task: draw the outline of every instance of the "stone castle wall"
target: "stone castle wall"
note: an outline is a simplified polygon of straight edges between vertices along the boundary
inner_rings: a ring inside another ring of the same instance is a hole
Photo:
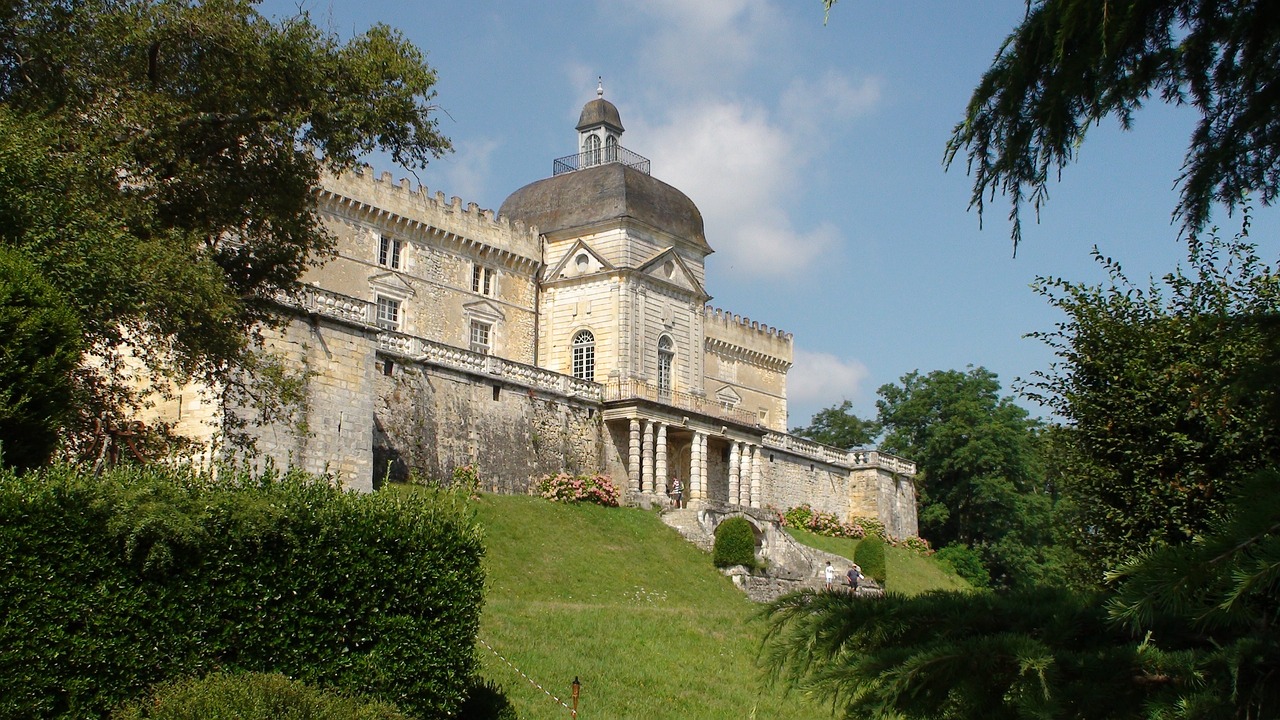
[[[285,409],[286,417],[266,423],[255,409],[233,408],[228,409],[249,423],[247,430],[255,437],[254,458],[270,458],[278,468],[295,467],[315,474],[329,474],[348,488],[367,491],[372,489],[372,458],[374,394],[374,361],[377,345],[376,333],[361,325],[319,315],[291,315],[282,328],[264,331],[264,349],[280,358],[288,372],[305,374],[305,396],[302,402]]]
[[[597,405],[489,378],[423,363],[401,364],[389,356],[381,362],[392,362],[391,375],[379,374],[376,384],[375,430],[373,451],[376,480],[404,481],[414,474],[425,479],[449,479],[455,468],[472,464],[478,471],[483,489],[508,493],[527,493],[531,478],[562,471],[593,473],[600,469],[602,424]]]

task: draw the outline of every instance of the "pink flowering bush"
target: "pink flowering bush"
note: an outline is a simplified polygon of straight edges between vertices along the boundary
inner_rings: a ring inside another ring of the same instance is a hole
[[[895,543],[896,546],[905,548],[922,555],[930,555],[934,552],[927,540],[919,537],[912,536],[903,539]]]
[[[825,536],[855,539],[861,539],[869,535],[883,536],[883,525],[868,518],[859,518],[856,522],[843,523],[835,514],[815,510],[806,503],[788,510],[782,517],[782,524],[787,527],[794,527]]]
[[[590,502],[609,507],[618,507],[620,491],[608,476],[600,474],[590,476],[584,475],[571,475],[565,472],[544,476],[537,482],[538,493],[543,497],[554,502]]]
[[[779,516],[783,526],[802,529],[819,535],[852,539],[861,539],[872,536],[880,537],[896,547],[901,547],[923,555],[930,555],[934,552],[927,540],[914,536],[895,541],[887,538],[883,523],[872,518],[860,517],[852,522],[841,522],[835,514],[814,510],[808,503],[792,508]]]

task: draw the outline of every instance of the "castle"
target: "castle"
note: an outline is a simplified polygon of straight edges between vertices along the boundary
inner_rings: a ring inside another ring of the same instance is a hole
[[[665,505],[677,479],[690,507],[783,509],[804,503],[842,517],[875,517],[894,538],[917,534],[913,463],[884,453],[833,449],[787,433],[786,377],[792,363],[792,335],[709,305],[704,261],[711,252],[698,208],[685,194],[650,175],[649,161],[621,146],[623,128],[617,109],[599,93],[580,113],[576,154],[553,161],[553,176],[517,189],[495,213],[364,168],[324,180],[318,207],[336,241],[335,257],[307,274],[298,294],[281,300],[282,324],[264,330],[266,348],[305,377],[305,399],[287,420],[249,423],[258,449],[276,462],[332,474],[357,490],[417,474],[440,479],[464,464],[476,467],[484,489],[526,493],[533,477],[561,471],[610,474],[635,505]],[[251,409],[217,406],[184,392],[157,409],[188,435],[209,438],[228,414],[248,415]]]

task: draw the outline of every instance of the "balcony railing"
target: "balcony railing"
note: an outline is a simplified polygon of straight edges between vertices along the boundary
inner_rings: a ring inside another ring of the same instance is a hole
[[[607,382],[604,387],[604,397],[605,401],[645,400],[677,408],[753,426],[759,423],[753,413],[739,409],[727,407],[722,404],[684,392],[670,390],[645,382],[633,379]]]
[[[553,176],[604,164],[619,163],[637,170],[647,175],[650,174],[650,160],[621,146],[601,148],[560,158],[553,160]]]

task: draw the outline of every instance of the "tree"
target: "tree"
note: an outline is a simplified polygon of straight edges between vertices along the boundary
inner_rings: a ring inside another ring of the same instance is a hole
[[[376,26],[344,43],[316,27],[305,13],[275,24],[258,15],[251,0],[25,0],[0,7],[0,147],[7,148],[13,174],[0,180],[15,192],[0,199],[3,244],[21,249],[77,312],[85,352],[106,363],[125,346],[136,348],[155,376],[227,381],[252,348],[252,328],[271,319],[275,297],[291,291],[304,269],[323,260],[331,242],[315,209],[321,171],[339,172],[376,147],[388,148],[396,162],[418,167],[450,148],[432,116],[434,74],[418,50],[387,26]],[[85,422],[128,404],[128,394],[110,372],[93,373],[87,363],[77,378],[87,401],[78,408]]]
[[[1193,106],[1201,116],[1191,135],[1179,181],[1182,193],[1173,214],[1187,234],[1207,228],[1215,202],[1236,210],[1251,194],[1270,206],[1280,192],[1280,16],[1270,3],[1251,0],[1027,0],[1027,14],[1006,40],[971,96],[963,121],[957,124],[945,152],[948,166],[962,153],[974,178],[971,204],[981,215],[988,198],[998,191],[1009,197],[1014,250],[1021,238],[1021,209],[1028,200],[1036,212],[1048,200],[1047,183],[1074,160],[1090,126],[1114,116],[1125,130],[1131,127],[1135,113],[1154,96],[1167,103]],[[828,10],[836,0],[825,0]]]
[[[851,411],[852,405],[851,401],[845,400],[838,406],[831,406],[820,411],[813,416],[808,426],[792,428],[791,433],[803,437],[831,446],[847,450],[872,444],[881,431],[880,424],[873,420],[863,420]]]
[[[24,469],[34,467],[48,460],[56,444],[58,429],[72,401],[70,375],[79,359],[79,330],[73,314],[49,283],[42,278],[29,261],[13,250],[0,246],[0,462]]]
[[[846,718],[863,710],[904,718],[1255,718],[1280,716],[1280,591],[1280,472],[1272,449],[1280,415],[1280,318],[1276,305],[1277,276],[1245,242],[1199,241],[1212,202],[1243,208],[1242,192],[1260,190],[1266,204],[1276,193],[1276,45],[1280,16],[1270,4],[1239,2],[1090,3],[1079,0],[1029,1],[1027,18],[1007,42],[970,105],[969,124],[959,127],[948,153],[967,146],[978,171],[974,202],[999,187],[1013,196],[1014,243],[1022,191],[1029,186],[1039,207],[1049,169],[1067,164],[1088,123],[1115,112],[1124,122],[1154,88],[1171,102],[1195,101],[1204,116],[1188,155],[1179,212],[1191,239],[1191,273],[1175,272],[1147,290],[1132,286],[1108,259],[1114,286],[1105,290],[1046,279],[1041,291],[1069,317],[1055,332],[1043,333],[1061,360],[1030,387],[1072,423],[1055,431],[1051,457],[1062,458],[1060,484],[1083,519],[1078,536],[1107,555],[1107,586],[1095,595],[1074,587],[1035,597],[1016,592],[971,597],[941,593],[919,601],[890,598],[879,607],[836,607],[813,594],[797,594],[774,603],[766,659],[777,678],[833,697]],[[1078,636],[1061,632],[1062,621],[1089,629]],[[932,636],[914,631],[942,617]]]
[[[880,448],[913,459],[917,466],[921,535],[938,547],[959,543],[978,551],[993,578],[1000,584],[1013,584],[1033,578],[1044,579],[1045,547],[1052,545],[1052,500],[1038,460],[1037,422],[1009,397],[1001,397],[997,375],[982,367],[961,371],[910,372],[896,384],[886,384],[878,390],[879,421],[886,431]]]
[[[1066,424],[1059,434],[1062,492],[1074,499],[1073,538],[1078,546],[1087,547],[1098,574],[1143,553],[1187,543],[1221,520],[1228,500],[1243,480],[1261,469],[1280,466],[1280,431],[1276,423],[1280,389],[1275,380],[1280,292],[1277,269],[1264,264],[1242,237],[1228,242],[1212,237],[1191,246],[1187,271],[1178,270],[1144,288],[1129,281],[1114,260],[1098,257],[1113,279],[1109,287],[1082,285],[1055,278],[1040,278],[1036,284],[1041,295],[1067,316],[1053,331],[1033,333],[1056,350],[1059,360],[1025,388],[1029,397],[1051,407]]]

